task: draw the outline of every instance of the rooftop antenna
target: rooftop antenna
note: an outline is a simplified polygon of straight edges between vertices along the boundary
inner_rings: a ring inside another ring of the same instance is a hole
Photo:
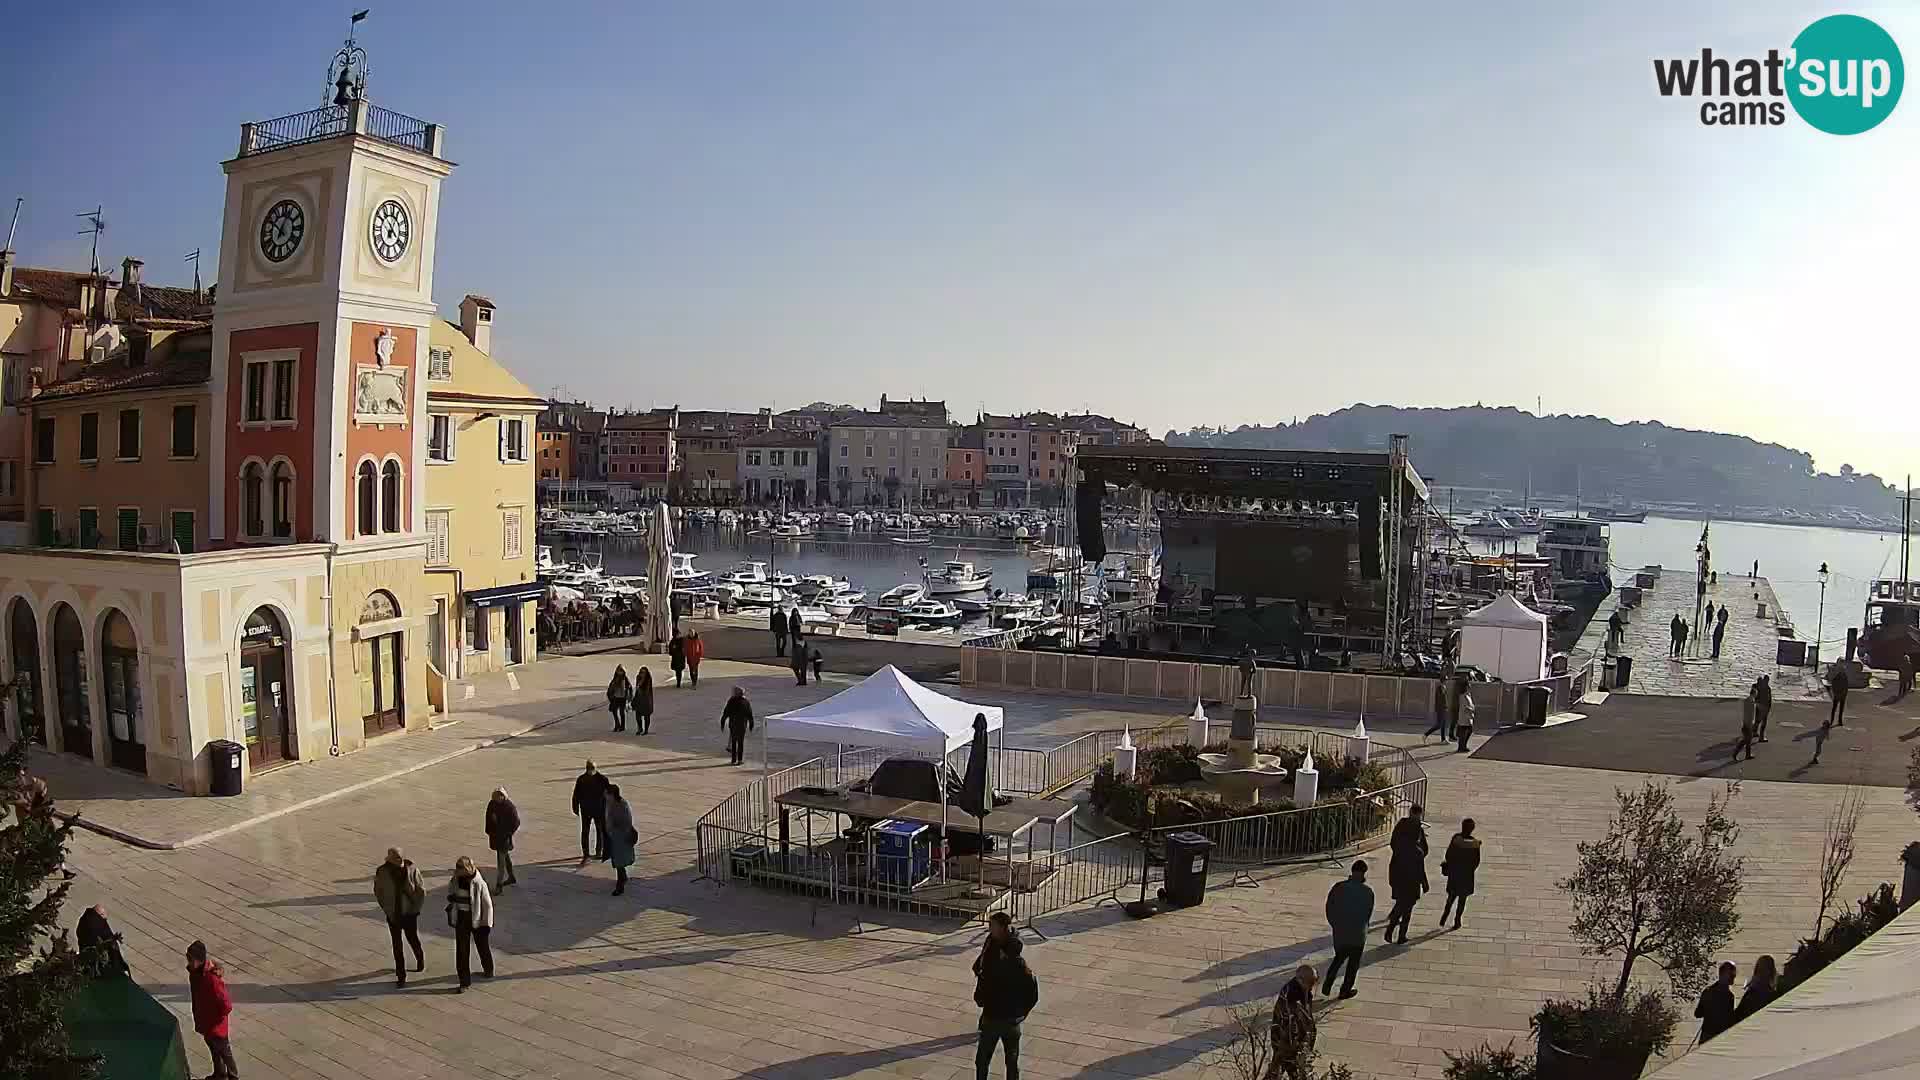
[[[74,216],[88,220],[88,227],[78,231],[81,236],[91,234],[91,274],[97,278],[100,274],[100,265],[98,259],[98,243],[100,236],[107,228],[102,215],[104,206],[97,206],[95,210],[90,212],[80,212]]]
[[[183,260],[193,264],[194,278],[193,288],[197,299],[203,294],[199,263],[201,255],[201,249],[197,248],[183,256]]]
[[[17,197],[5,246],[1,250],[12,251],[22,205],[24,201],[24,197]]]

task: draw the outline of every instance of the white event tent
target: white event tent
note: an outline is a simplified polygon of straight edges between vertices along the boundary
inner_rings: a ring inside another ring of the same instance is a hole
[[[1463,619],[1459,660],[1461,664],[1477,667],[1493,678],[1512,683],[1535,681],[1546,677],[1548,657],[1549,621],[1547,617],[1526,607],[1510,593],[1502,593],[1490,603],[1467,614]]]
[[[1916,905],[1839,959],[1741,1023],[1654,1074],[1654,1080],[1890,1080],[1914,1077],[1920,1067],[1920,1028],[1914,1024],[1920,1007],[1920,905]]]

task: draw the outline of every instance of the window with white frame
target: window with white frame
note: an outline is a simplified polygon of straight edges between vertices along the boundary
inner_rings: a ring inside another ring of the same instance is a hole
[[[525,433],[525,420],[520,418],[502,418],[499,422],[499,457],[502,462],[524,462],[528,460]]]
[[[248,357],[244,359],[241,422],[271,426],[292,426],[295,422],[298,390],[297,381],[297,357],[282,353]]]
[[[428,460],[435,462],[449,462],[455,460],[455,436],[456,426],[454,418],[450,414],[429,414]]]
[[[451,364],[453,353],[451,349],[446,347],[432,347],[429,351],[428,380],[433,381],[451,381]]]
[[[793,464],[797,467],[803,467],[808,465],[809,451],[803,450],[796,450],[793,454]]]
[[[450,510],[428,510],[425,515],[428,539],[427,562],[428,566],[444,566],[450,563]]]
[[[502,510],[503,559],[516,559],[522,557],[523,552],[522,537],[522,526],[523,512],[521,507],[509,507]]]

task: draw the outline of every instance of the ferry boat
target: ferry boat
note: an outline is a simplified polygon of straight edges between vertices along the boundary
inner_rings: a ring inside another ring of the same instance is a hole
[[[1901,654],[1912,650],[1916,636],[1920,636],[1920,580],[1876,579],[1870,583],[1858,644],[1858,655],[1862,663],[1874,668],[1888,670],[1896,668]]]

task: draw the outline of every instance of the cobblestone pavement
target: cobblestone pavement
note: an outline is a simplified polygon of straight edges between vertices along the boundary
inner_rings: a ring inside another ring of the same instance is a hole
[[[226,964],[236,1005],[233,1036],[244,1076],[259,1078],[575,1077],[960,1079],[971,1075],[975,1017],[968,966],[978,933],[915,920],[870,918],[856,935],[849,915],[756,890],[693,882],[691,822],[749,777],[724,763],[716,714],[730,685],[745,684],[765,714],[808,695],[777,670],[711,663],[699,691],[662,691],[652,736],[614,735],[600,711],[579,711],[604,684],[611,658],[547,661],[522,676],[523,707],[573,718],[176,851],[141,850],[93,833],[75,833],[69,923],[89,903],[105,900],[138,978],[185,1021],[190,1016],[180,953],[197,936]],[[1600,833],[1624,774],[1472,759],[1431,743],[1416,751],[1428,768],[1436,849],[1464,812],[1479,818],[1487,846],[1479,887],[1461,931],[1437,930],[1438,897],[1420,905],[1412,945],[1369,949],[1357,999],[1325,1007],[1321,1047],[1365,1077],[1439,1077],[1447,1050],[1525,1037],[1527,1017],[1545,994],[1577,992],[1596,969],[1567,938],[1568,908],[1552,882],[1571,868],[1575,841]],[[1321,903],[1341,868],[1317,865],[1264,875],[1258,888],[1215,886],[1203,906],[1134,923],[1110,907],[1071,909],[1039,921],[1049,938],[1028,950],[1043,990],[1023,1044],[1023,1073],[1034,1078],[1199,1077],[1232,1003],[1269,1000],[1302,958],[1322,965],[1330,955]],[[1836,788],[1749,781],[1735,800],[1749,863],[1741,929],[1728,955],[1743,965],[1762,950],[1782,956],[1813,927],[1820,832]],[[491,869],[480,824],[488,790],[503,783],[526,821],[515,849],[522,883],[497,899],[496,977],[453,996],[451,937],[439,915],[449,866],[463,853]],[[605,867],[578,864],[578,828],[566,809],[572,777],[590,755],[632,796],[642,837],[634,887],[616,899]],[[395,990],[386,931],[370,897],[370,874],[388,844],[400,844],[428,875],[427,971]],[[1893,790],[1872,790],[1848,897],[1891,875],[1915,823]],[[1163,718],[1164,705],[990,695],[1010,705],[1009,720],[1053,732]],[[1685,778],[1674,789],[1690,811],[1721,784]],[[1417,745],[1416,725],[1380,724],[1376,737]],[[142,805],[157,820],[186,800],[155,797]],[[209,1068],[202,1046],[188,1041],[198,1071]]]
[[[1731,698],[1741,698],[1762,673],[1772,676],[1776,700],[1814,700],[1823,694],[1812,668],[1788,668],[1776,664],[1779,622],[1789,622],[1766,579],[1724,574],[1707,589],[1707,598],[1717,609],[1724,605],[1732,607],[1719,659],[1711,657],[1711,633],[1690,635],[1684,658],[1670,658],[1670,622],[1675,614],[1692,623],[1697,575],[1689,571],[1663,571],[1638,607],[1622,613],[1626,621],[1620,653],[1633,658],[1633,667],[1626,693]],[[1576,647],[1597,656],[1603,653],[1609,617],[1616,605],[1603,603]],[[1757,615],[1763,603],[1768,615]]]

